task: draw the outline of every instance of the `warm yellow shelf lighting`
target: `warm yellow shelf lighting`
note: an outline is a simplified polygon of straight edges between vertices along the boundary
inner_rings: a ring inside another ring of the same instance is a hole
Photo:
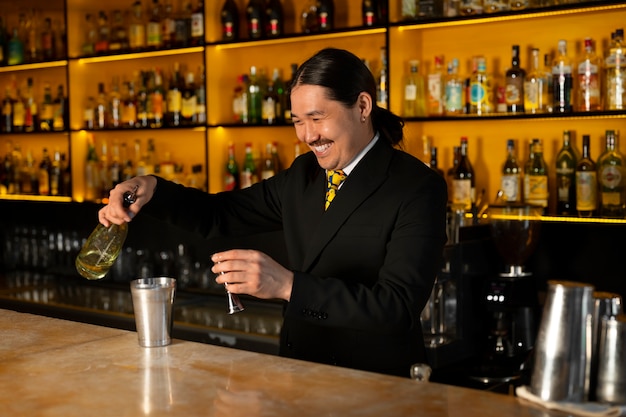
[[[0,196],[0,200],[9,200],[28,201],[51,202],[71,202],[73,198],[65,196],[47,196],[33,195],[11,194],[4,194]]]
[[[372,29],[366,29],[350,31],[345,31],[321,34],[313,34],[308,38],[305,36],[299,36],[280,38],[275,39],[255,40],[240,42],[223,44],[219,44],[214,47],[218,50],[244,48],[253,46],[255,47],[259,46],[280,45],[291,43],[302,43],[304,39],[314,41],[340,38],[344,39],[348,37],[362,36],[376,34],[384,33],[388,30],[385,28],[374,28]]]
[[[63,67],[67,66],[68,62],[67,60],[63,60],[59,61],[47,62],[28,64],[24,64],[0,67],[0,73],[7,72],[11,72],[27,70],[44,69],[48,69],[58,67]]]
[[[202,46],[194,47],[178,49],[171,49],[156,51],[133,53],[117,55],[112,55],[83,58],[79,58],[77,63],[81,64],[98,63],[146,58],[150,58],[166,56],[189,54],[204,52],[205,48]]]
[[[472,19],[472,18],[458,20],[444,21],[428,23],[419,23],[408,25],[397,26],[398,31],[420,30],[432,28],[483,24],[496,22],[546,17],[577,14],[613,10],[626,9],[626,4],[613,4],[611,5],[601,5],[572,9],[545,11],[541,11],[530,13],[513,14],[502,16],[492,16],[488,14],[481,15],[485,17]]]

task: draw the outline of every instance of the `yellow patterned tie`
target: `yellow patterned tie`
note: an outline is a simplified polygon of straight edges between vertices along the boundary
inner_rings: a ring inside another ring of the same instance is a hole
[[[330,204],[335,197],[337,189],[340,185],[347,177],[343,170],[327,170],[327,190],[326,195],[325,210],[327,210]]]

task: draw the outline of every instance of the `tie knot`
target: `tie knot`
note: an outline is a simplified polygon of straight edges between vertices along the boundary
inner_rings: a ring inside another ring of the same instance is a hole
[[[347,177],[343,170],[327,170],[327,189],[325,205],[326,210],[335,197],[336,192],[341,184]]]

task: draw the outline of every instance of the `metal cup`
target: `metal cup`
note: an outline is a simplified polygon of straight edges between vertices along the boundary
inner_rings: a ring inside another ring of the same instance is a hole
[[[145,278],[134,280],[130,283],[133,305],[139,345],[143,347],[157,347],[171,344],[172,312],[173,301],[175,296],[176,280],[172,278],[159,277],[157,278]]]
[[[593,285],[566,281],[549,281],[546,302],[544,307],[535,349],[535,361],[531,377],[530,388],[532,393],[545,401],[583,402],[588,391],[588,380],[591,351],[591,317],[593,306]]]
[[[604,317],[601,322],[600,347],[598,358],[598,367],[596,395],[597,401],[606,403],[619,404],[626,404],[626,316],[620,315],[614,318]]]

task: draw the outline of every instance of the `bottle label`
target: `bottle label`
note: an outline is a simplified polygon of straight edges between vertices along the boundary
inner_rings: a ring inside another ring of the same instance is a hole
[[[504,193],[505,201],[512,202],[516,202],[520,200],[519,185],[520,187],[520,176],[515,174],[511,175],[503,175],[501,179],[501,187]]]
[[[236,180],[232,173],[227,172],[225,175],[224,182],[224,190],[226,191],[230,191],[234,190],[236,185]]]
[[[597,179],[595,171],[576,172],[576,208],[580,211],[592,211],[597,209]]]
[[[153,46],[157,47],[161,45],[162,41],[161,30],[161,24],[154,22],[150,22],[147,26],[147,46]]]
[[[548,203],[548,177],[545,175],[525,175],[526,186],[527,190],[526,199],[528,203],[533,204],[539,205],[543,207],[547,207]]]
[[[417,98],[417,86],[413,84],[407,84],[405,87],[405,100],[410,101],[415,101]]]
[[[505,91],[505,100],[507,105],[523,105],[523,81],[521,77],[511,78],[507,79]]]
[[[623,179],[622,175],[622,171],[616,166],[612,165],[608,165],[601,168],[600,173],[600,182],[604,188],[613,189],[619,187]]]
[[[196,107],[197,101],[195,95],[190,97],[185,97],[181,99],[181,114],[184,118],[189,119],[194,117],[196,113]]]
[[[440,74],[429,74],[428,79],[428,113],[431,115],[441,115],[443,112],[442,87],[442,82]]]
[[[176,90],[169,90],[167,96],[167,106],[168,112],[173,113],[178,113],[181,111],[182,103],[182,95],[180,91]]]
[[[470,210],[472,203],[472,194],[471,179],[453,179],[452,200],[453,204],[463,205],[466,210]]]
[[[204,15],[201,13],[194,13],[191,17],[191,36],[195,38],[200,38],[204,36]]]
[[[445,104],[446,112],[455,113],[461,111],[463,106],[463,89],[461,83],[447,83],[445,91]]]

